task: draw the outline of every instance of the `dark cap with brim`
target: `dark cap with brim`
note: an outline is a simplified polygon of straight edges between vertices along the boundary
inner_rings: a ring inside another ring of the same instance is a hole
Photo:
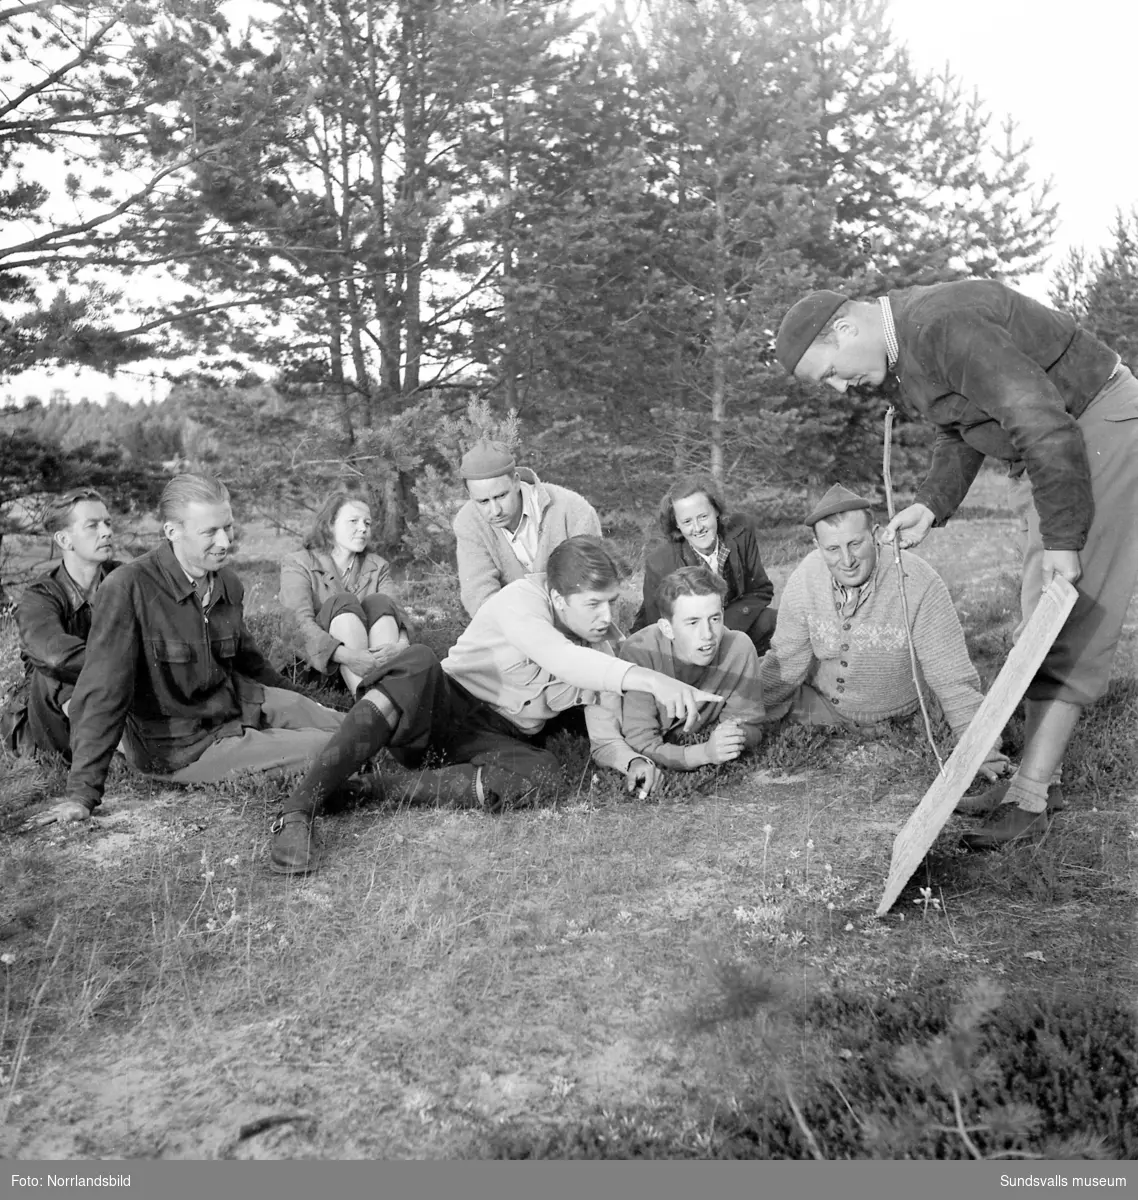
[[[812,528],[818,521],[850,511],[861,510],[871,510],[873,506],[872,502],[840,484],[834,484],[804,520],[804,524]]]
[[[792,374],[804,354],[839,308],[849,300],[846,296],[831,290],[820,290],[811,293],[796,303],[785,315],[780,325],[776,340],[776,357],[788,374]]]

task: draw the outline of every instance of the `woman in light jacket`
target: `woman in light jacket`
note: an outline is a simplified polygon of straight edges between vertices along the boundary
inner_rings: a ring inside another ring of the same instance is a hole
[[[292,613],[304,643],[304,654],[310,666],[328,676],[337,670],[354,696],[361,684],[375,675],[391,655],[410,643],[411,624],[404,610],[387,593],[392,586],[388,561],[369,549],[372,515],[366,498],[340,488],[325,500],[300,551],[285,557],[281,565],[280,601]]]

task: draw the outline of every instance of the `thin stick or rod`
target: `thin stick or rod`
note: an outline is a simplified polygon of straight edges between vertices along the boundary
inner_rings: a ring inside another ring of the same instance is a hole
[[[938,764],[938,771],[943,772],[944,764],[934,738],[928,710],[921,685],[909,614],[904,572],[901,561],[900,536],[895,536],[892,544],[897,578],[908,645],[912,675],[928,741]],[[883,472],[888,516],[891,521],[895,514],[891,474],[891,439],[895,407],[890,404],[885,417],[883,459]]]

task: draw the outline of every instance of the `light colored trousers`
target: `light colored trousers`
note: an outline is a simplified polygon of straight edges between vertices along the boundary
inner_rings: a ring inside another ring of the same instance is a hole
[[[1079,600],[1026,693],[1030,700],[1058,699],[1084,706],[1103,696],[1109,682],[1112,664],[1138,577],[1138,380],[1124,366],[1100,391],[1077,421],[1087,452],[1095,510],[1085,546],[1080,552],[1081,577],[1077,582]],[[1035,609],[1041,593],[1043,547],[1029,481],[1025,475],[1011,485],[1011,503],[1023,521],[1024,553],[1021,606],[1024,624]]]
[[[240,736],[222,738],[212,743],[196,761],[172,774],[162,775],[144,772],[148,777],[179,784],[199,784],[214,783],[241,772],[286,774],[305,770],[341,725],[345,715],[291,691],[265,686],[262,707],[263,719],[270,728],[260,729],[245,728]],[[120,747],[131,761],[125,740]]]

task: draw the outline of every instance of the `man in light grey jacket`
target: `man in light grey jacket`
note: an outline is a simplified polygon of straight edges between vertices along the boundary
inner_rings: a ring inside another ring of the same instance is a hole
[[[603,536],[597,512],[583,497],[567,488],[541,482],[532,470],[518,467],[511,451],[501,443],[484,440],[475,444],[464,456],[459,466],[469,497],[454,519],[461,601],[472,618],[486,599],[511,582],[545,570],[550,552],[568,538],[576,535]]]

